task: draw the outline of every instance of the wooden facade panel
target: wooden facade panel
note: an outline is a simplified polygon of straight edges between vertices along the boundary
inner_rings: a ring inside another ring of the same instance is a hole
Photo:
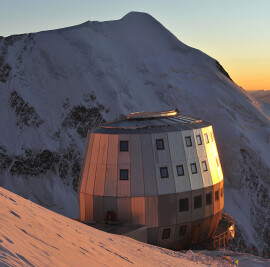
[[[158,227],[158,196],[152,196],[150,197],[146,197],[146,225],[148,225],[148,227]]]
[[[176,194],[177,212],[177,224],[182,224],[188,222],[190,222],[192,217],[191,218],[192,209],[191,192],[190,190],[189,192],[185,192],[179,193]],[[182,199],[188,199],[188,209],[185,211],[180,211],[180,200]]]
[[[173,172],[175,183],[176,193],[189,191],[191,190],[191,186],[189,174],[188,167],[186,161],[178,161],[172,163]],[[177,166],[181,166],[182,164],[184,171],[184,175],[182,176],[178,176],[177,170]]]
[[[177,218],[176,219],[177,213],[177,209],[176,194],[170,194],[168,195],[164,195],[158,196],[158,208],[159,226],[165,226],[172,225],[176,224]]]
[[[79,220],[81,221],[85,221],[85,194],[83,193],[79,193]]]
[[[93,220],[97,222],[101,222],[105,220],[104,204],[103,197],[101,196],[93,196]]]
[[[98,164],[96,170],[95,178],[94,189],[94,195],[96,195],[103,196],[104,194],[105,181],[106,173],[106,166],[105,164],[99,165],[101,164]]]
[[[117,196],[120,197],[130,197],[130,165],[119,165],[118,168],[117,188]],[[128,180],[120,180],[120,171],[123,169],[127,169],[128,171]]]
[[[183,144],[182,136],[181,132],[169,132],[168,134],[169,146],[170,150],[171,160],[173,162],[185,161],[186,159],[185,152]]]
[[[171,162],[170,151],[167,133],[160,133],[156,134],[151,134],[152,140],[152,148],[154,156],[155,163],[169,163]],[[159,140],[163,140],[164,148],[165,149],[158,150],[157,148],[156,141]]]
[[[143,172],[144,184],[145,196],[153,196],[158,194],[156,177],[154,159],[152,144],[152,140],[151,135],[146,134],[142,134],[141,137],[142,158],[143,160]]]
[[[118,165],[116,164],[107,164],[106,169],[106,176],[104,190],[104,196],[117,196],[117,191],[118,173]]]
[[[170,162],[168,163],[166,163],[156,164],[156,177],[158,189],[158,195],[171,194],[175,193],[176,192],[174,175],[173,176],[172,166]],[[162,167],[167,167],[168,173],[168,177],[166,178],[161,178],[161,168],[164,168]]]
[[[93,195],[91,195],[85,194],[85,221],[93,221]]]
[[[131,206],[131,198],[129,197],[126,198],[122,197],[121,198],[117,198],[117,217],[119,222],[132,223]]]
[[[130,160],[131,164],[130,166],[131,178],[131,196],[144,196],[144,181],[143,172],[142,155],[141,140],[140,135],[131,135],[130,138]]]
[[[118,149],[119,151],[118,136],[116,135],[109,135],[108,142],[108,149],[107,160],[107,164],[117,165],[118,163]]]
[[[84,156],[81,168],[81,176],[80,187],[79,191],[84,193],[86,189],[86,186],[88,178],[89,169],[91,157],[93,144],[94,140],[95,134],[88,134],[88,139],[86,143],[85,151],[84,152]]]
[[[126,134],[121,134],[117,137],[119,137],[118,152],[118,164],[127,165],[131,164],[130,163],[130,135]],[[122,141],[128,141],[129,145],[129,151],[124,151],[124,152],[122,151],[121,153],[120,148],[120,142]]]
[[[146,223],[146,209],[145,205],[146,205],[145,201],[145,197],[132,197],[131,200],[132,221],[132,224],[138,224],[145,225]]]

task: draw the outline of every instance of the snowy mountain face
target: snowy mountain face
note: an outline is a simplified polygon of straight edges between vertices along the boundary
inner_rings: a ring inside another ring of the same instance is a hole
[[[213,124],[217,144],[223,168],[225,184],[225,211],[235,217],[237,225],[237,235],[231,249],[248,248],[248,251],[263,251],[266,255],[270,250],[270,108],[246,93],[231,80],[226,72],[217,61],[198,50],[189,47],[182,43],[151,16],[141,13],[130,13],[120,20],[107,22],[89,22],[73,27],[58,30],[0,38],[0,185],[18,194],[61,214],[71,217],[78,217],[78,208],[76,191],[82,157],[87,131],[101,123],[135,111],[153,111],[177,108],[184,114],[199,117]]]
[[[231,252],[225,250],[211,251],[198,251],[177,252],[142,243],[127,237],[106,233],[60,215],[42,207],[28,200],[22,198],[0,187],[0,266],[187,266],[236,266],[237,263],[240,266],[269,266],[270,260],[262,259],[251,255]]]

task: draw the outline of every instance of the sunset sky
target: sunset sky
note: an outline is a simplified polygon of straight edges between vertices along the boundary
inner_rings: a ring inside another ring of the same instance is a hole
[[[186,44],[201,50],[219,61],[237,84],[248,90],[270,90],[270,0],[161,0],[100,0],[96,1],[86,0],[49,0],[45,1],[37,0],[0,0],[0,36],[54,29],[75,25],[90,20],[102,21],[119,19],[131,11],[139,11],[149,13]]]

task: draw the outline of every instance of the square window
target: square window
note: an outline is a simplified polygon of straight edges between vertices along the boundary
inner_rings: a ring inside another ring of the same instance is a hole
[[[157,138],[156,143],[157,150],[164,150],[164,143],[163,139],[158,139]]]
[[[128,169],[120,169],[120,180],[128,180],[129,176],[128,178]]]
[[[120,151],[124,151],[122,152],[128,151],[128,141],[120,141]]]
[[[206,144],[207,143],[209,143],[209,140],[207,132],[206,134],[204,134]]]
[[[223,197],[224,193],[224,188],[222,186],[221,191],[221,197]]]
[[[183,176],[184,174],[184,170],[183,165],[178,165],[177,167],[176,165],[177,171],[177,175],[179,176]]]
[[[183,225],[181,226],[180,227],[179,236],[184,236],[186,234],[187,226],[188,225]]]
[[[198,145],[202,145],[202,143],[201,136],[199,135],[196,136],[197,142]]]
[[[165,228],[167,229],[163,229],[162,238],[162,239],[166,239],[170,238],[170,236],[171,228]]]
[[[192,163],[191,165],[190,163],[191,169],[192,174],[196,174],[197,172],[197,170],[196,163]]]
[[[188,206],[188,198],[183,198],[185,199],[180,199],[179,202],[179,210],[180,212],[187,211],[188,211],[189,207]]]
[[[203,170],[204,171],[208,171],[207,166],[207,165],[206,161],[204,161],[202,162]]]
[[[206,194],[206,205],[211,205],[212,203],[212,192],[210,192]]]
[[[186,136],[188,137],[185,137],[186,142],[186,146],[189,147],[193,146],[192,145],[192,141],[190,136]]]
[[[201,208],[202,206],[202,196],[201,195],[199,196],[194,197],[194,209]]]
[[[161,166],[160,171],[161,178],[168,178],[168,171],[167,167],[162,167]]]
[[[215,201],[219,201],[219,190],[218,190],[216,191],[215,192]]]

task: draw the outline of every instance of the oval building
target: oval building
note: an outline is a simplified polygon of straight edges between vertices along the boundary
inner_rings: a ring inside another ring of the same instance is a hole
[[[106,123],[88,133],[79,183],[79,221],[86,221],[105,222],[109,212],[113,220],[130,224],[147,226],[147,237],[148,243],[176,250],[186,248],[193,244],[201,242],[211,237],[216,230],[220,221],[224,204],[223,185],[223,176],[212,127],[210,124],[201,120],[179,114],[177,110],[172,111],[133,113],[120,120]]]

